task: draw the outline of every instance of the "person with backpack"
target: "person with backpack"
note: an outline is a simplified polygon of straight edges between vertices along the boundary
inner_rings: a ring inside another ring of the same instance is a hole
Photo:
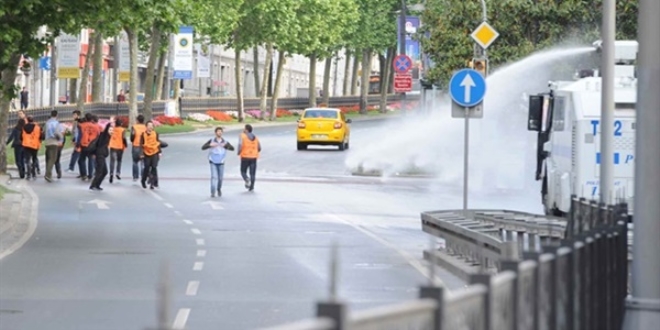
[[[215,129],[215,136],[209,140],[202,146],[202,150],[209,150],[208,156],[211,172],[211,179],[210,186],[212,198],[216,196],[220,197],[222,194],[221,190],[224,173],[224,164],[227,150],[234,151],[235,149],[231,144],[222,137],[223,130],[220,126]]]
[[[78,162],[80,174],[80,178],[84,181],[90,180],[93,178],[94,170],[94,155],[87,150],[90,143],[98,137],[100,133],[100,126],[94,122],[92,113],[86,113],[84,117],[85,121],[79,124],[81,135],[79,143],[81,150]]]
[[[154,129],[154,125],[152,121],[148,121],[146,124],[146,130],[141,134],[139,147],[142,151],[141,159],[143,159],[144,167],[142,174],[141,181],[142,188],[147,189],[147,179],[149,179],[150,190],[159,187],[157,168],[162,151],[161,148],[168,147],[165,142],[160,141],[158,133]]]
[[[88,147],[87,152],[91,155],[95,155],[95,174],[90,186],[89,189],[101,191],[103,190],[100,185],[108,174],[108,168],[106,160],[109,155],[109,145],[113,132],[113,128],[111,123],[108,123],[103,131],[99,135]]]

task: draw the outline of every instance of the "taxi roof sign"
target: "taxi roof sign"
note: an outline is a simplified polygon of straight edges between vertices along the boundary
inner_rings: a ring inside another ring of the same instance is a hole
[[[491,25],[484,21],[472,32],[471,37],[484,49],[488,48],[494,41],[498,38],[499,34]]]

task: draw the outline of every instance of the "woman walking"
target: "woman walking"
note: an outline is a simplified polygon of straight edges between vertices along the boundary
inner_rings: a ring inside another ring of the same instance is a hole
[[[146,124],[146,131],[141,134],[140,145],[142,152],[141,158],[143,159],[144,164],[144,168],[142,173],[141,184],[145,190],[147,187],[147,178],[149,181],[150,189],[158,188],[158,177],[157,166],[162,152],[161,148],[167,147],[166,143],[160,141],[158,133],[154,131],[154,126],[152,121],[148,121]]]
[[[22,143],[23,128],[25,124],[25,120],[21,118],[22,119],[18,119],[17,123],[13,129],[6,144],[11,146],[14,150],[14,155],[15,163],[18,169],[20,178],[24,180],[26,173],[26,169],[24,155],[24,151]]]
[[[112,183],[116,172],[116,178],[121,181],[121,165],[124,151],[127,147],[127,142],[125,134],[125,129],[122,125],[124,124],[120,119],[116,119],[115,122],[113,133],[111,137],[109,145],[110,151],[110,159],[109,182]]]
[[[90,155],[94,155],[95,159],[95,170],[93,179],[89,188],[91,190],[95,190],[102,191],[101,184],[108,173],[108,169],[106,159],[109,153],[108,147],[113,133],[113,128],[110,122],[108,123],[103,132],[101,132],[97,138],[95,149],[89,152]]]
[[[216,191],[219,198],[222,194],[221,191],[224,172],[224,164],[227,150],[234,151],[234,147],[222,137],[223,130],[220,126],[215,129],[215,136],[208,141],[202,146],[202,150],[208,150],[208,157],[211,173],[211,179],[210,183],[211,195],[212,198],[216,196]]]

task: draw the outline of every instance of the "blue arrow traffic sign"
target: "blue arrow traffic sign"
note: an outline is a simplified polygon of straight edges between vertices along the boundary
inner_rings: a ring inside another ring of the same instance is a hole
[[[454,102],[463,107],[474,107],[483,101],[486,91],[486,82],[483,76],[477,71],[470,69],[462,69],[455,73],[450,80],[449,87],[450,96]]]

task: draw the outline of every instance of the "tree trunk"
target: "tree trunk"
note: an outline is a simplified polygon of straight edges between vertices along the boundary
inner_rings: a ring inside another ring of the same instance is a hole
[[[92,85],[92,102],[103,102],[103,95],[102,90],[103,84],[102,80],[103,66],[103,40],[104,42],[103,34],[99,31],[95,31],[94,44],[93,66]]]
[[[369,85],[370,72],[371,64],[371,52],[368,48],[363,51],[362,62],[362,72],[360,94],[360,108],[359,110],[360,114],[366,114],[367,112],[368,101]]]
[[[137,100],[138,86],[138,36],[137,31],[132,28],[126,28],[125,31],[127,34],[129,40],[130,68],[129,93],[128,101],[129,105],[129,127],[135,124],[135,121],[138,114]]]
[[[351,51],[347,49],[345,55],[345,60],[344,77],[342,93],[342,96],[347,96],[349,91],[350,82],[351,82],[350,78],[351,76],[350,72],[351,56]]]
[[[21,54],[12,54],[8,62],[10,67],[1,72],[0,93],[0,169],[0,173],[5,174],[7,173],[7,146],[5,142],[7,139],[7,134],[9,125],[8,118],[15,80],[17,73],[17,66],[21,58]]]
[[[244,104],[243,87],[241,67],[241,50],[235,50],[235,68],[236,94],[238,117],[238,121],[243,123],[244,119]]]
[[[309,107],[316,107],[316,76],[317,58],[316,54],[313,54],[309,57],[310,61],[310,66],[309,89]]]
[[[395,55],[395,48],[390,46],[387,50],[386,58],[382,67],[384,71],[381,74],[380,99],[380,104],[379,108],[381,113],[385,113],[387,110],[387,98],[389,86],[391,84],[389,79],[390,75],[390,71],[393,71],[393,65],[392,67],[393,58]]]
[[[267,105],[268,97],[268,91],[267,91],[269,83],[269,74],[272,58],[273,46],[271,42],[266,45],[266,55],[264,67],[264,73],[261,86],[260,93],[259,92],[260,98],[260,118],[263,120],[268,109]]]
[[[165,66],[167,54],[167,52],[163,53],[161,53],[158,60],[158,66],[156,82],[156,94],[154,98],[156,100],[163,100],[163,87],[165,72]]]
[[[379,53],[378,55],[379,65],[379,82],[381,82],[380,86],[381,85],[382,87],[382,81],[384,81],[384,79],[386,72],[385,73],[386,69],[385,69],[387,58],[387,51],[385,55]],[[382,88],[378,89],[381,90]]]
[[[260,86],[259,65],[259,51],[258,46],[254,46],[256,47],[253,47],[253,67],[254,77],[255,95],[256,97],[260,97]],[[264,74],[264,77],[266,77],[266,74]]]
[[[151,41],[146,75],[144,105],[144,110],[143,114],[146,120],[150,120],[153,116],[152,106],[154,98],[155,73],[158,55],[160,51],[160,44],[162,37],[162,33],[158,27],[154,24],[151,31]]]
[[[390,60],[390,69],[388,77],[388,81],[390,82],[387,86],[387,92],[388,94],[392,94],[394,89],[393,88],[394,75],[393,62],[394,58],[396,55],[396,49],[394,49],[394,52],[392,57]]]
[[[84,106],[87,101],[87,87],[89,78],[89,74],[92,57],[94,50],[94,44],[89,44],[87,52],[85,56],[85,61],[82,72],[81,76],[81,82],[79,86],[78,99],[76,109],[82,113],[84,112]]]
[[[325,61],[324,73],[323,82],[323,98],[322,103],[323,103],[327,106],[329,106],[330,91],[330,79],[332,64],[332,60],[333,60],[332,56],[329,56]]]
[[[78,79],[69,79],[69,87],[68,85],[69,93],[69,98],[68,102],[69,104],[73,104],[77,103],[78,96],[77,83]]]
[[[279,92],[281,83],[281,79],[286,59],[284,51],[279,51],[278,58],[277,68],[273,94],[271,102],[270,120],[272,121],[276,120],[277,107],[277,103],[279,96]]]
[[[359,50],[356,50],[355,53],[353,60],[353,68],[352,77],[351,90],[351,94],[352,96],[357,95],[358,79],[358,74],[361,57],[361,53],[363,53]]]
[[[181,114],[180,104],[181,92],[181,79],[174,79],[173,81],[174,85],[173,94],[173,99],[175,103],[175,107],[177,108],[179,114]]]

